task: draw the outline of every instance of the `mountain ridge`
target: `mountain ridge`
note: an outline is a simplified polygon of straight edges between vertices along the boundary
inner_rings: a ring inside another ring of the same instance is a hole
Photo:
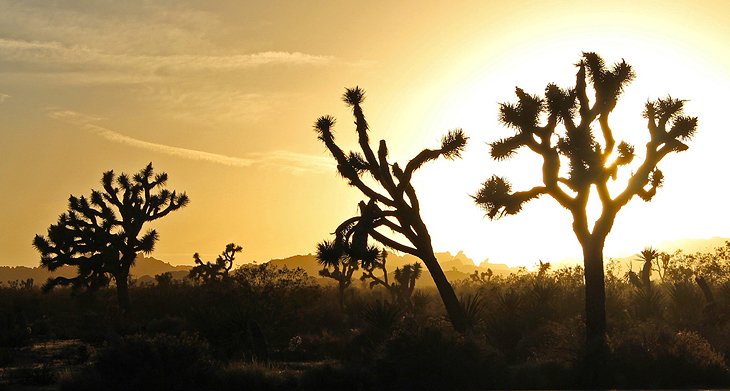
[[[476,271],[483,272],[490,268],[495,275],[507,275],[517,271],[518,267],[510,267],[505,264],[493,264],[486,261],[478,265],[461,251],[454,255],[449,252],[439,252],[435,253],[437,259],[447,277],[451,281],[456,281],[467,278]],[[153,276],[170,271],[177,280],[183,278],[194,265],[173,265],[167,262],[151,257],[138,257],[130,272],[131,276],[141,282],[154,281]],[[0,283],[4,283],[32,278],[35,284],[44,283],[48,278],[56,276],[73,277],[76,273],[75,268],[70,266],[61,267],[52,273],[42,267],[12,266],[0,266]],[[686,253],[706,252],[725,245],[730,238],[713,237],[708,239],[686,239],[663,242],[655,247],[660,251],[672,253],[680,249]],[[266,263],[279,266],[286,266],[291,269],[300,267],[311,276],[318,278],[321,268],[314,255],[310,253],[305,255],[294,255],[286,258],[272,259]],[[422,262],[417,258],[408,254],[401,255],[389,253],[386,263],[387,268],[390,274],[397,268],[409,263]],[[433,285],[429,273],[424,273],[423,281],[418,284]],[[621,261],[634,259],[637,254],[614,258]],[[570,263],[561,261],[556,263],[555,268],[569,264]]]

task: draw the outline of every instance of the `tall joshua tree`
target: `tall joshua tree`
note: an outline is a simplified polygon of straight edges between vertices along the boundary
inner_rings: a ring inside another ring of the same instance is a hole
[[[635,157],[635,146],[623,141],[617,144],[609,123],[609,116],[624,88],[636,76],[624,59],[609,68],[596,53],[584,53],[577,65],[576,87],[565,89],[549,83],[543,97],[527,94],[521,88],[516,88],[517,102],[500,104],[500,122],[516,131],[515,135],[490,143],[491,155],[496,161],[512,157],[520,148],[525,147],[542,158],[542,184],[525,191],[513,191],[509,181],[495,175],[487,180],[474,197],[477,204],[483,207],[490,219],[518,213],[526,202],[544,195],[549,195],[572,214],[573,230],[583,250],[585,274],[585,302],[587,339],[603,346],[606,328],[603,252],[605,240],[613,225],[617,213],[635,196],[649,202],[662,184],[664,175],[656,166],[664,157],[673,152],[681,152],[688,148],[684,142],[692,138],[697,128],[697,118],[682,115],[684,101],[670,97],[646,102],[644,113],[650,138],[643,152],[643,161],[633,169],[621,192],[612,195],[607,184],[617,179],[617,171],[631,163]],[[595,223],[587,219],[586,207],[593,188],[602,205],[602,211]],[[594,94],[589,101],[589,83]]]
[[[47,236],[35,235],[33,246],[41,253],[41,265],[51,271],[65,265],[76,266],[79,274],[72,278],[58,277],[48,280],[43,289],[49,290],[58,285],[70,285],[75,289],[95,290],[108,284],[112,277],[115,281],[120,309],[127,313],[130,308],[128,285],[129,272],[139,252],[150,253],[159,237],[154,229],[141,234],[145,223],[159,219],[185,206],[190,201],[185,193],[179,194],[164,188],[168,177],[166,173],[154,174],[152,162],[132,177],[123,173],[117,177],[113,171],[104,172],[102,179],[103,191],[92,190],[90,198],[70,196],[68,211],[60,215],[57,223],[50,226],[47,231]]]
[[[434,255],[430,235],[420,215],[420,205],[411,181],[414,172],[428,162],[442,157],[452,159],[460,157],[468,139],[460,129],[452,130],[442,139],[440,148],[423,150],[407,163],[403,169],[398,163],[391,164],[388,160],[388,150],[385,140],[380,141],[376,153],[370,145],[368,126],[361,105],[364,100],[364,90],[357,87],[346,90],[343,99],[353,110],[360,151],[345,153],[336,143],[332,130],[335,120],[330,116],[320,117],[314,125],[319,137],[337,161],[338,173],[368,198],[368,203],[360,201],[360,215],[348,219],[339,226],[335,233],[357,251],[366,250],[368,237],[390,248],[416,256],[423,261],[435,282],[454,328],[461,332],[465,331],[466,325],[464,313],[451,285],[446,278]],[[390,230],[392,234],[383,233],[380,229]]]

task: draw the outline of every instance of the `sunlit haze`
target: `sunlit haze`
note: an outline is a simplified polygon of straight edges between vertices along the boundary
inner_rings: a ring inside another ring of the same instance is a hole
[[[541,184],[541,162],[526,150],[501,163],[491,160],[487,143],[511,133],[497,121],[498,103],[513,101],[515,85],[539,95],[550,81],[567,88],[575,83],[576,63],[584,50],[597,52],[610,64],[625,59],[637,74],[620,99],[610,119],[617,139],[637,145],[638,162],[649,136],[642,114],[646,100],[670,96],[687,100],[685,113],[699,118],[698,132],[686,152],[670,155],[659,164],[666,181],[649,204],[635,198],[619,214],[606,243],[606,256],[623,256],[668,240],[730,236],[726,203],[730,184],[722,170],[730,164],[726,98],[730,89],[730,9],[725,2],[631,1],[593,2],[441,2],[419,1],[392,2],[164,1],[136,2],[0,1],[0,115],[3,138],[0,148],[0,265],[38,266],[39,254],[30,246],[34,235],[43,232],[66,210],[68,195],[85,195],[99,187],[103,171],[134,173],[150,162],[169,175],[168,188],[188,193],[191,205],[154,224],[161,236],[152,256],[176,264],[191,264],[193,252],[211,258],[232,241],[242,245],[244,263],[309,253],[346,218],[355,214],[361,195],[337,175],[334,162],[311,128],[316,118],[327,113],[337,118],[334,132],[344,147],[356,147],[352,114],[340,99],[345,87],[361,86],[367,93],[363,106],[374,140],[387,139],[393,161],[405,162],[425,147],[436,147],[447,130],[461,127],[470,139],[462,160],[430,162],[413,179],[436,251],[462,251],[477,262],[523,265],[581,257],[581,249],[571,229],[570,214],[548,196],[531,202],[519,214],[491,222],[470,198],[493,173],[509,178],[517,190]],[[632,169],[616,180],[620,187]]]

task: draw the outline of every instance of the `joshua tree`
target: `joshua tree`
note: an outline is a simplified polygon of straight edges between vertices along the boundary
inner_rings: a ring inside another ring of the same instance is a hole
[[[420,205],[411,182],[414,172],[426,163],[442,156],[447,159],[459,158],[468,140],[461,129],[451,130],[442,140],[440,148],[423,150],[407,163],[403,169],[398,163],[391,164],[388,160],[388,150],[385,140],[380,141],[376,154],[370,144],[368,132],[369,128],[361,107],[364,97],[364,90],[357,87],[346,90],[343,101],[352,108],[361,152],[350,152],[346,154],[336,143],[332,130],[335,120],[330,116],[319,117],[315,125],[319,138],[326,146],[337,162],[338,173],[368,198],[368,203],[360,201],[360,216],[353,217],[340,224],[335,233],[351,243],[353,248],[366,248],[368,236],[389,248],[416,256],[423,261],[434,280],[454,328],[461,333],[466,329],[463,309],[437,261],[433,251],[430,235],[420,215]],[[393,231],[390,235],[380,232],[379,228]]]
[[[416,280],[422,275],[422,268],[420,263],[417,262],[412,264],[407,264],[400,268],[396,268],[394,272],[394,277],[395,281],[392,285],[396,293],[396,298],[402,303],[406,303],[410,304],[412,294],[414,292]]]
[[[422,268],[420,263],[407,264],[399,268],[396,268],[394,272],[394,282],[389,282],[389,274],[386,266],[387,260],[387,252],[383,250],[379,258],[375,259],[371,262],[362,262],[363,273],[360,281],[371,280],[369,287],[373,288],[378,285],[385,287],[391,295],[393,299],[402,304],[410,304],[416,281],[422,275]],[[382,276],[375,275],[376,270],[381,272]]]
[[[196,266],[191,269],[188,277],[194,281],[206,283],[217,281],[226,280],[235,259],[236,254],[242,251],[242,246],[237,245],[234,243],[227,244],[225,249],[216,259],[215,263],[207,262],[204,263],[201,259],[199,254],[196,252],[193,256]]]
[[[70,196],[68,211],[60,215],[57,223],[49,226],[47,236],[35,235],[33,246],[41,253],[41,265],[52,271],[64,265],[77,266],[79,275],[72,278],[56,277],[47,281],[43,289],[49,290],[58,285],[70,285],[75,289],[95,290],[108,284],[112,277],[116,284],[119,305],[123,312],[128,312],[130,308],[128,289],[129,272],[139,252],[150,253],[158,239],[158,232],[150,230],[140,236],[145,223],[161,218],[189,203],[187,195],[164,189],[167,179],[167,173],[154,174],[151,163],[131,177],[123,173],[117,177],[113,171],[104,172],[102,179],[103,191],[92,190],[90,198]]]
[[[471,281],[477,283],[484,284],[489,283],[492,279],[493,275],[493,271],[489,268],[484,272],[480,272],[476,270],[471,274],[469,276]]]
[[[635,196],[650,202],[665,178],[656,165],[668,154],[688,149],[684,142],[692,138],[697,128],[697,118],[682,115],[684,101],[670,97],[647,102],[644,111],[650,139],[645,148],[643,160],[638,167],[634,167],[622,191],[616,194],[609,191],[608,181],[616,180],[619,168],[629,165],[635,158],[635,146],[623,141],[617,144],[609,123],[609,116],[625,86],[635,77],[631,67],[623,60],[608,68],[596,53],[584,53],[577,65],[576,86],[565,90],[551,83],[546,88],[544,98],[516,89],[517,103],[504,103],[500,105],[500,122],[516,131],[515,135],[490,143],[491,155],[496,161],[510,158],[523,146],[542,157],[542,184],[525,191],[513,192],[510,183],[501,177],[494,176],[487,180],[474,197],[476,203],[483,207],[490,219],[518,213],[526,202],[543,195],[549,195],[570,212],[573,219],[573,230],[583,250],[585,277],[586,330],[588,339],[603,347],[606,328],[603,253],[604,243],[618,212]],[[586,206],[593,190],[597,194],[602,206],[601,216],[591,225],[587,217]],[[591,84],[594,95],[589,101],[587,84]],[[603,139],[598,142],[596,132]],[[599,131],[595,132],[596,121]]]
[[[342,237],[338,237],[335,241],[323,241],[317,245],[317,252],[316,259],[324,268],[318,273],[324,277],[335,279],[338,283],[339,302],[341,309],[344,309],[344,296],[345,290],[352,284],[352,276],[355,271],[359,269],[359,264],[362,260],[363,264],[377,263],[380,256],[380,251],[376,248],[372,246],[368,246],[362,251],[356,251],[346,243],[342,241]]]

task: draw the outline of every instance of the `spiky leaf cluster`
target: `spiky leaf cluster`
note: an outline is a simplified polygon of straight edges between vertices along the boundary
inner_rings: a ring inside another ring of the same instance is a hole
[[[477,204],[483,208],[490,219],[497,219],[506,215],[510,215],[518,213],[522,208],[523,204],[535,196],[527,193],[516,193],[512,192],[512,186],[506,179],[496,176],[491,176],[483,185],[473,198]]]
[[[586,67],[592,83],[596,91],[596,101],[605,110],[611,111],[615,106],[618,98],[623,91],[626,85],[632,81],[635,77],[632,67],[623,60],[613,65],[611,69],[606,68],[603,59],[594,52],[583,53],[583,63]]]

